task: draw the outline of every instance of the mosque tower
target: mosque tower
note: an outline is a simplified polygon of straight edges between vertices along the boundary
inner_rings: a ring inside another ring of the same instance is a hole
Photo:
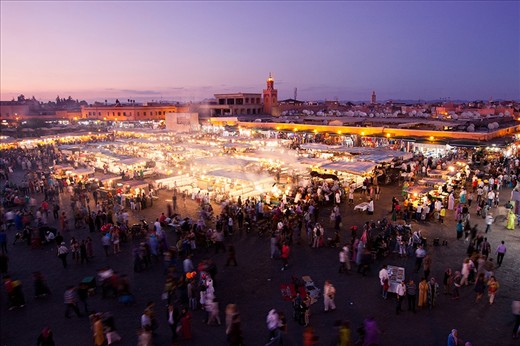
[[[274,115],[273,114],[273,108],[277,108],[278,104],[277,93],[277,89],[274,89],[274,80],[270,72],[267,81],[267,88],[263,90],[263,110],[264,114]]]
[[[371,97],[371,104],[376,104],[376,95],[375,91],[373,91]]]

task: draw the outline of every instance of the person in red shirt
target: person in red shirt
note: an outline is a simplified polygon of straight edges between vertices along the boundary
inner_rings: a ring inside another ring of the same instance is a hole
[[[164,213],[161,213],[161,215],[159,219],[159,221],[162,225],[164,223],[167,217],[166,217]]]
[[[282,271],[288,268],[288,260],[290,252],[290,249],[287,243],[285,241],[282,246],[280,259],[281,258],[283,262],[283,265],[281,269]]]
[[[48,213],[49,205],[47,201],[43,201],[41,204],[41,206],[43,210],[46,214],[48,217]]]

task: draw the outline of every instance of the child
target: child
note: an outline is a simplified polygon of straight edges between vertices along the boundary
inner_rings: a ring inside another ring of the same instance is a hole
[[[443,224],[445,215],[446,215],[446,208],[443,206],[440,211],[439,214],[439,220],[441,224]]]

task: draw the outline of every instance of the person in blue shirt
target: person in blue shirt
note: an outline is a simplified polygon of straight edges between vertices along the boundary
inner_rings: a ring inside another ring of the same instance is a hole
[[[448,335],[447,346],[457,346],[459,345],[458,332],[456,329],[452,329],[451,333]]]

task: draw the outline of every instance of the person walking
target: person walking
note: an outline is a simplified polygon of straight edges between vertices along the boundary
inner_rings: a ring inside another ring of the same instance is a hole
[[[270,341],[275,338],[278,334],[279,333],[279,329],[282,325],[279,314],[275,309],[271,309],[268,313],[266,320],[266,322],[269,333],[268,341]]]
[[[424,274],[424,276],[427,280],[430,274],[432,261],[432,260],[430,255],[428,254],[426,254],[422,262]]]
[[[44,327],[41,332],[37,339],[37,346],[55,346],[55,343],[53,338],[53,334],[52,330],[48,327]]]
[[[96,346],[100,346],[104,345],[106,340],[103,328],[102,317],[99,313],[97,313],[93,315],[92,320],[92,329],[94,344]]]
[[[507,250],[504,241],[501,241],[501,243],[497,248],[496,252],[497,258],[497,263],[498,267],[500,267],[502,263]]]
[[[287,269],[288,267],[288,260],[290,253],[290,248],[289,246],[285,241],[282,246],[281,254],[280,258],[282,259],[283,265],[281,269],[283,271]]]
[[[451,295],[451,289],[453,278],[452,268],[447,268],[444,273],[443,284],[444,290],[444,294],[447,295]]]
[[[427,301],[430,309],[434,308],[436,304],[436,300],[439,293],[439,286],[434,277],[432,277],[428,283]]]
[[[110,233],[108,232],[101,237],[101,242],[104,249],[105,255],[105,256],[109,256],[109,250],[111,246],[111,244]]]
[[[516,300],[512,302],[512,312],[515,317],[515,323],[513,329],[512,335],[513,339],[517,339],[519,337],[520,321],[520,300]]]
[[[454,299],[458,300],[460,297],[460,290],[462,277],[460,271],[456,271],[454,276],[453,279],[453,295],[452,299]]]
[[[492,213],[488,213],[485,219],[486,221],[486,226],[485,233],[488,233],[488,231],[491,231],[491,226],[494,221],[494,219]]]
[[[426,251],[423,247],[422,245],[418,245],[418,246],[415,252],[416,257],[415,266],[415,272],[418,273],[421,268],[422,264],[423,261],[426,255]]]
[[[324,311],[326,312],[330,309],[333,311],[337,308],[334,301],[336,292],[335,288],[329,280],[326,280],[324,286],[324,291],[323,289],[324,295]]]
[[[385,264],[379,272],[379,276],[380,282],[382,289],[382,297],[385,299],[387,299],[387,290],[385,290],[385,283],[388,287],[389,275],[387,268],[387,265]]]
[[[475,284],[474,291],[476,292],[476,296],[475,303],[479,303],[485,291],[486,287],[485,279],[484,277],[484,273],[480,273],[477,279]]]
[[[413,280],[409,280],[408,284],[406,286],[406,290],[408,305],[408,311],[413,311],[413,313],[416,313],[416,301],[417,287]]]
[[[499,284],[495,277],[496,276],[491,276],[487,284],[488,288],[489,305],[490,304],[491,306],[494,302],[497,290],[499,289]]]
[[[86,240],[82,240],[80,247],[80,260],[82,265],[85,261],[87,263],[89,262],[87,252],[87,242]]]
[[[70,320],[70,310],[72,310],[77,316],[78,317],[82,317],[82,316],[78,307],[78,297],[75,286],[68,286],[64,294],[64,302],[66,307],[65,312],[65,317]]]
[[[452,329],[451,333],[448,335],[447,346],[458,346],[462,344],[459,342],[458,333],[457,329]]]
[[[421,282],[419,284],[419,290],[418,307],[421,308],[426,306],[427,304],[428,284],[425,277],[424,276],[421,280]]]
[[[8,240],[7,239],[7,235],[4,229],[1,229],[0,232],[0,250],[2,254],[6,254],[8,252],[7,249],[7,244]]]
[[[225,265],[227,266],[231,265],[232,262],[234,266],[238,266],[238,264],[236,258],[236,253],[235,248],[233,244],[230,244],[228,247],[228,257]]]
[[[216,298],[213,299],[206,302],[205,308],[208,313],[208,318],[206,324],[209,325],[221,325],[220,313],[218,301]]]
[[[344,250],[344,248],[342,248],[339,253],[339,266],[338,273],[344,273],[346,270],[346,266],[347,256]]]
[[[85,313],[87,316],[89,315],[88,302],[87,302],[89,295],[88,296],[89,286],[85,283],[80,283],[79,287],[77,290],[77,295],[79,300],[82,304],[84,308]]]
[[[487,261],[487,259],[491,250],[491,246],[487,239],[487,237],[485,237],[482,243],[480,249],[481,247],[481,253]]]
[[[403,301],[406,294],[406,286],[404,281],[403,281],[397,285],[396,290],[396,295],[397,299],[396,304],[396,314],[398,315],[402,310],[402,301]]]
[[[69,251],[67,247],[65,246],[65,242],[60,242],[62,243],[58,246],[57,253],[58,258],[62,261],[63,268],[67,268],[67,258]]]
[[[237,311],[231,314],[228,320],[227,309],[226,311],[226,329],[227,341],[229,346],[243,346],[244,342],[243,341],[242,333],[240,323],[240,315]]]

